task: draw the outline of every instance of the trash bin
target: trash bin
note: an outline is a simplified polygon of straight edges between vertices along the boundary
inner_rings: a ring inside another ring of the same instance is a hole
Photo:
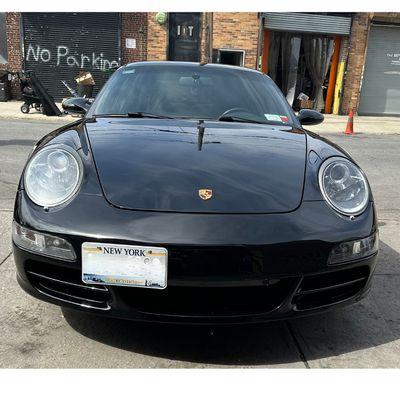
[[[95,82],[90,72],[80,72],[78,76],[75,79],[75,80],[77,84],[77,91],[78,95],[82,97],[91,98],[93,93],[93,88],[95,84]]]
[[[10,80],[8,79],[9,73],[9,72],[4,70],[0,70],[0,102],[5,102],[11,99],[11,91]]]

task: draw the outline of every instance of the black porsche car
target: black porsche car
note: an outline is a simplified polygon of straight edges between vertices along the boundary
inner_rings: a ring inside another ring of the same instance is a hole
[[[114,73],[88,110],[83,99],[70,99],[63,104],[67,111],[84,114],[82,119],[49,133],[35,145],[22,174],[15,203],[13,227],[13,246],[18,281],[24,290],[39,299],[63,306],[107,316],[148,321],[193,323],[238,323],[263,321],[307,315],[356,302],[368,293],[378,254],[377,219],[372,195],[365,175],[347,153],[324,138],[305,130],[303,126],[322,122],[323,116],[314,110],[302,110],[296,116],[270,77],[253,70],[222,65],[174,62],[141,62],[125,65]]]

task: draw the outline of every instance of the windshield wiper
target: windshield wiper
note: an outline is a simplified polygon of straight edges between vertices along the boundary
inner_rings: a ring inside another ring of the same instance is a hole
[[[262,121],[249,119],[235,116],[226,115],[219,118],[218,121],[229,122],[235,122],[252,123],[269,125],[284,126],[289,126],[286,124],[279,124],[268,121]]]
[[[130,112],[126,115],[131,118],[148,118],[167,119],[174,119],[174,117],[161,115],[151,113],[143,112]]]
[[[113,113],[107,114],[99,114],[93,115],[93,117],[98,118],[104,117],[107,118],[107,117],[112,118],[116,117],[133,118],[146,118],[167,119],[174,119],[174,117],[166,116],[155,114],[144,112],[128,112],[130,113],[122,114]]]
[[[227,115],[226,115],[219,118],[218,121],[231,122],[246,122],[251,123],[264,124],[264,122],[259,121],[245,118]]]

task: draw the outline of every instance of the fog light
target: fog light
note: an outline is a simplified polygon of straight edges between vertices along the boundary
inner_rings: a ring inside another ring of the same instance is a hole
[[[328,260],[328,264],[334,264],[341,263],[369,256],[377,252],[379,245],[379,238],[378,231],[372,235],[366,238],[356,240],[347,242],[340,243],[333,248],[331,252]]]
[[[14,243],[19,247],[27,251],[66,260],[76,260],[76,255],[71,244],[64,239],[50,235],[37,232],[26,228],[13,221],[13,231],[12,235]]]

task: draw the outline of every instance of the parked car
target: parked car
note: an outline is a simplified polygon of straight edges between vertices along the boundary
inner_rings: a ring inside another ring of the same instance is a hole
[[[368,293],[378,254],[378,233],[376,212],[370,187],[363,171],[347,153],[327,140],[302,127],[323,122],[323,115],[313,110],[302,110],[296,116],[280,91],[268,76],[253,70],[223,65],[174,62],[140,62],[126,65],[114,73],[88,110],[73,97],[64,103],[65,111],[82,112],[83,118],[48,134],[37,143],[23,171],[15,203],[13,227],[13,246],[19,284],[31,295],[48,302],[97,314],[137,320],[191,323],[238,323],[263,321],[308,315],[357,302]]]

